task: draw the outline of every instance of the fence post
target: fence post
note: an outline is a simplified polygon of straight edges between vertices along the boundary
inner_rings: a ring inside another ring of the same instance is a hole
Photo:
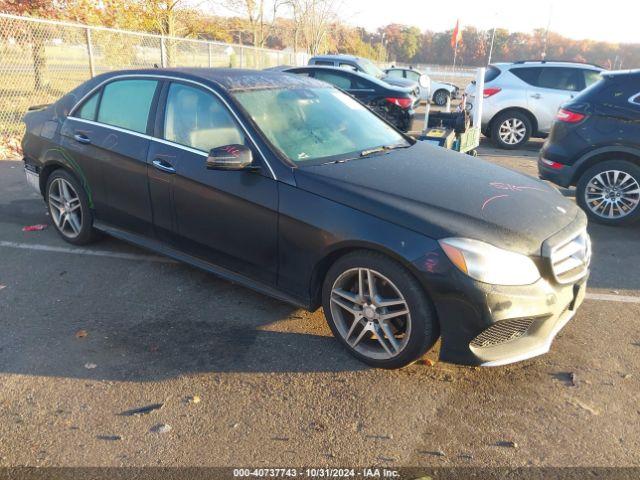
[[[90,73],[91,77],[95,77],[95,69],[94,62],[92,45],[90,28],[86,27],[85,30],[86,41],[88,56]]]
[[[166,61],[165,40],[163,34],[160,39],[160,44],[161,62],[161,66],[162,68],[166,68]]]
[[[240,55],[239,68],[244,68],[244,58],[243,60],[244,52],[244,47],[240,46]]]
[[[210,69],[212,66],[212,47],[211,43],[208,42],[207,44],[208,48],[208,65]]]

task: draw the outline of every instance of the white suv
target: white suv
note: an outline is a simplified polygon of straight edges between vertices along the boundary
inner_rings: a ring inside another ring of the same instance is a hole
[[[577,93],[599,80],[602,68],[588,64],[552,61],[524,61],[512,63],[497,63],[488,67],[485,75],[484,100],[482,116],[482,132],[492,140],[497,147],[508,149],[518,148],[527,142],[530,137],[545,137],[550,129],[560,105],[574,97]],[[475,81],[466,87],[467,99],[467,109],[472,113],[475,99]]]

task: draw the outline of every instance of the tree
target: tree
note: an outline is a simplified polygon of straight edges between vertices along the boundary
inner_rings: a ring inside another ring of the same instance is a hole
[[[252,39],[253,45],[260,48],[264,47],[273,30],[278,10],[284,5],[286,0],[225,0],[224,5],[230,10],[235,13],[243,16],[248,22]],[[271,12],[269,15],[264,12]]]
[[[34,90],[50,90],[50,85],[45,75],[46,66],[45,45],[45,39],[51,35],[51,26],[44,24],[34,23],[23,25],[22,31],[18,32],[17,39],[22,45],[31,45],[31,52],[34,71]],[[48,0],[4,0],[0,2],[0,11],[17,15],[30,16],[56,19],[62,17],[66,6],[63,0],[54,1]]]
[[[327,35],[331,27],[337,23],[337,6],[338,4],[336,0],[285,0],[285,4],[292,16],[294,24],[294,51],[297,47],[298,40],[304,49],[308,52],[313,55],[327,51],[328,47]]]

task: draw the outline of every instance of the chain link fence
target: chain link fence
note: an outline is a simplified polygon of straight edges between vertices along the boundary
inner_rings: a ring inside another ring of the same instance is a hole
[[[260,69],[281,64],[302,65],[308,61],[306,54],[183,38],[172,37],[22,17],[0,13],[0,145],[13,145],[17,151],[23,131],[22,117],[29,106],[50,103],[92,76],[108,71],[127,68],[166,67],[232,67]]]

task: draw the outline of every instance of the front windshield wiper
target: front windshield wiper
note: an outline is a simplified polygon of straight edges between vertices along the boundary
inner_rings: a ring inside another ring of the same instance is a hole
[[[405,142],[401,143],[388,145],[385,145],[364,150],[359,153],[361,157],[380,152],[390,150],[401,148],[406,148],[410,146],[410,144]]]
[[[344,163],[351,160],[368,156],[372,154],[394,149],[403,148],[407,148],[412,145],[408,143],[404,142],[403,143],[393,144],[380,146],[365,150],[361,151],[358,157],[353,157],[338,159],[326,162],[321,165]]]

